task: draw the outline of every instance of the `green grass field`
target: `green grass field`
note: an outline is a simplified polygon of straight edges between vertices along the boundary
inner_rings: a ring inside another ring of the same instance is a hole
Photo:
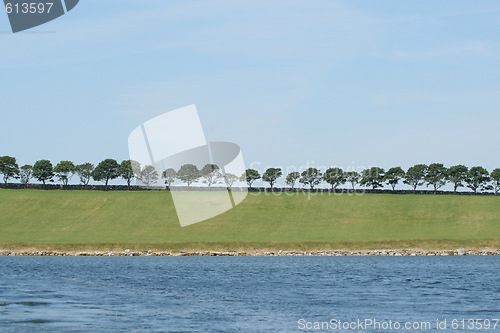
[[[204,222],[181,228],[169,192],[146,191],[130,192],[13,190],[1,189],[0,194],[0,249],[104,250],[121,250],[127,248],[135,250],[231,250],[272,249],[295,250],[398,248],[453,249],[464,247],[473,249],[500,248],[500,197],[490,196],[374,194],[355,195],[321,194],[309,195],[305,193],[274,194],[252,193],[236,208]]]

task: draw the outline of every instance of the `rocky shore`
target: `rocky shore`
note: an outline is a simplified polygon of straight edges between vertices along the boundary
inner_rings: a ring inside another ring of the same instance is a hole
[[[406,249],[384,250],[361,250],[357,251],[343,250],[307,251],[266,251],[262,250],[242,251],[182,251],[178,252],[160,251],[132,251],[128,249],[121,251],[52,251],[48,250],[32,251],[21,251],[0,250],[0,256],[56,256],[60,257],[65,256],[69,257],[88,256],[102,257],[107,256],[121,257],[126,256],[162,256],[166,257],[175,256],[454,256],[473,255],[477,256],[494,255],[500,255],[500,250],[468,250],[463,248],[455,250],[416,250]]]

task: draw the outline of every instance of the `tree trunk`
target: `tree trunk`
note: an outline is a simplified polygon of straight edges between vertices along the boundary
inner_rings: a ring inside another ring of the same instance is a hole
[[[108,189],[108,183],[109,179],[107,177],[106,179],[105,188],[106,192]]]

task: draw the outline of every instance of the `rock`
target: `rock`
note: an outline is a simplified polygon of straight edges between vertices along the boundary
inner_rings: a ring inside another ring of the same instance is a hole
[[[466,254],[466,250],[463,248],[461,248],[457,250],[457,254],[460,255],[464,255]]]
[[[126,253],[130,253],[130,249],[125,249],[124,253],[125,252]]]

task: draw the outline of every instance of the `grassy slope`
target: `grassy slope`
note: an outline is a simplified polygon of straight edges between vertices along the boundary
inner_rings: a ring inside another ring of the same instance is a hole
[[[169,192],[42,191],[38,190],[0,190],[0,248],[8,249],[23,248],[80,249],[227,249],[273,248],[291,249],[364,248],[387,248],[416,247],[424,248],[489,247],[500,248],[500,197],[484,196],[366,194],[362,195],[307,194],[250,194],[245,201],[234,209],[204,222],[180,228]]]

